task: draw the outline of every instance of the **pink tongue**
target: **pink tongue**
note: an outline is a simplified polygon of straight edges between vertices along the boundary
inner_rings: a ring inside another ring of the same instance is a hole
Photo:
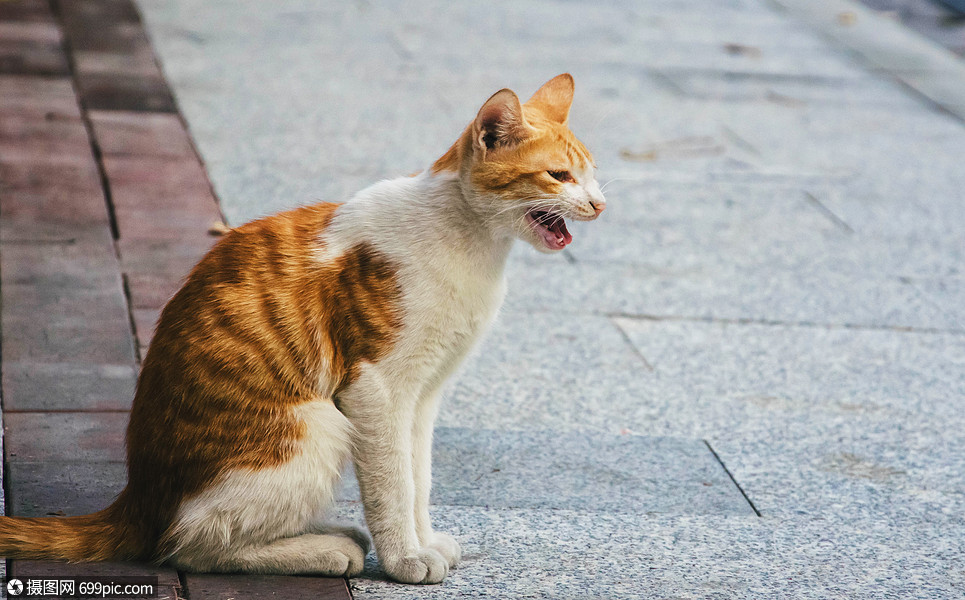
[[[543,235],[544,239],[550,247],[562,248],[572,242],[572,235],[568,232],[564,219],[558,218],[547,225],[546,233]]]
[[[564,220],[560,219],[557,226],[554,229],[558,230],[558,233],[562,233],[564,240],[564,246],[572,242],[572,235],[568,231]]]

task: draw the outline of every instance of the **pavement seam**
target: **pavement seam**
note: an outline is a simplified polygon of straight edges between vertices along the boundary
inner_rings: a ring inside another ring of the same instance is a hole
[[[820,329],[838,329],[911,333],[925,335],[965,335],[965,330],[933,328],[925,328],[906,326],[875,325],[842,323],[837,324],[802,321],[787,321],[749,318],[731,318],[666,315],[658,315],[615,312],[600,312],[600,316],[642,321],[667,322],[687,322],[713,324],[738,325],[755,325],[777,327]]]
[[[704,439],[703,442],[723,469],[731,481],[735,485],[756,515],[758,517],[762,517],[762,513],[757,508],[754,503],[715,450],[711,445],[708,440]]]
[[[654,366],[647,359],[640,348],[635,344],[633,342],[629,335],[619,323],[617,319],[613,317],[607,317],[610,322],[617,330],[623,339],[633,352],[641,361],[647,371],[651,373],[655,371]]]
[[[834,225],[843,231],[849,234],[856,234],[855,230],[844,220],[837,215],[808,190],[803,190],[805,199]]]

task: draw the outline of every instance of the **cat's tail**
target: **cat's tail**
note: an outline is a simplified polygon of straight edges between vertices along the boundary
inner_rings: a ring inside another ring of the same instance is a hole
[[[138,536],[127,523],[116,501],[115,504],[99,512],[88,515],[68,517],[14,517],[0,516],[0,556],[9,559],[34,560],[59,560],[71,562],[87,562],[117,560],[134,560],[140,558],[144,553],[138,542]]]

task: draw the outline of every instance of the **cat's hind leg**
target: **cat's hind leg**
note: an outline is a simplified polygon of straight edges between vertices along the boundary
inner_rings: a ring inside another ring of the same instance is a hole
[[[266,574],[312,574],[337,577],[341,576],[352,577],[362,572],[366,549],[350,536],[335,534],[303,534],[297,536],[278,539],[263,545],[235,548],[221,555],[216,564],[202,570],[209,571],[240,572]]]
[[[236,469],[226,473],[205,490],[182,503],[173,525],[167,534],[167,561],[178,568],[200,572],[309,573],[340,576],[359,574],[368,548],[364,535],[344,529],[318,530],[314,525],[331,503],[342,468],[351,452],[352,427],[344,416],[329,402],[320,401],[299,406],[296,412],[304,428],[297,450],[287,462],[269,467]]]
[[[367,554],[371,548],[371,540],[367,533],[362,529],[355,526],[338,523],[334,523],[327,521],[320,520],[313,523],[309,528],[309,533],[339,535],[348,537],[354,540]]]

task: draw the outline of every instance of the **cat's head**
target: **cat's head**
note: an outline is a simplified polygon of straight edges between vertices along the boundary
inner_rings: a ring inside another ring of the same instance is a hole
[[[573,240],[566,226],[566,219],[586,221],[595,219],[605,207],[605,199],[594,176],[595,164],[590,153],[568,128],[567,123],[574,90],[573,77],[564,73],[547,82],[526,103],[521,104],[515,93],[508,89],[501,90],[488,99],[458,142],[432,166],[433,173],[450,171],[459,173],[464,193],[471,206],[494,232],[513,235],[528,242],[541,252],[557,252]]]

